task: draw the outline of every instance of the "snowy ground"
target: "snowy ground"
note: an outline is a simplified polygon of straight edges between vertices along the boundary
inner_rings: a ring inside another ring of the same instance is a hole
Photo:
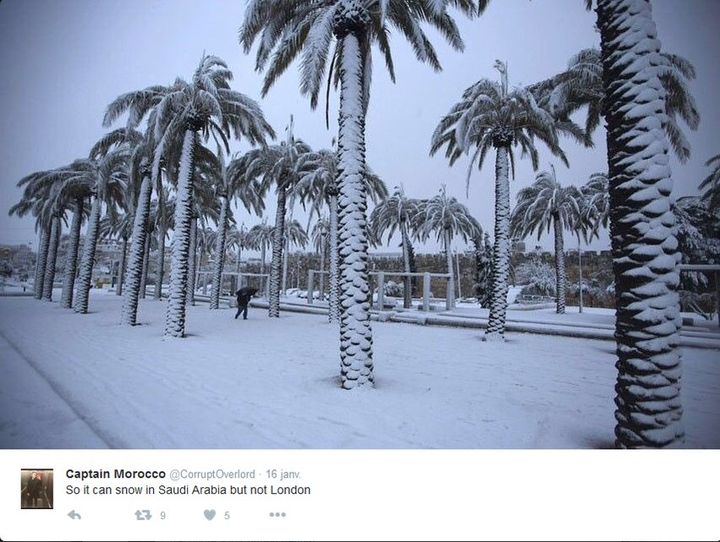
[[[165,303],[147,299],[141,303],[140,326],[131,329],[118,325],[121,299],[110,293],[93,290],[89,315],[78,315],[52,304],[21,297],[0,298],[0,447],[237,448],[607,448],[613,445],[614,347],[610,342],[514,333],[505,344],[484,343],[478,330],[373,322],[377,387],[373,390],[349,393],[338,388],[338,333],[323,316],[284,312],[279,320],[268,320],[265,310],[251,309],[248,321],[234,320],[230,308],[211,312],[205,303],[189,309],[187,339],[162,340]],[[683,394],[688,447],[720,448],[720,354],[715,350],[685,348]]]

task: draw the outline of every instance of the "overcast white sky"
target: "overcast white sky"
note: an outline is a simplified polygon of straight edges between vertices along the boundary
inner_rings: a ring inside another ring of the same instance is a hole
[[[33,219],[8,218],[8,209],[21,197],[16,182],[33,171],[59,166],[86,155],[92,145],[105,131],[100,124],[106,105],[121,93],[154,84],[169,84],[177,74],[189,78],[204,51],[225,59],[235,75],[234,88],[258,100],[263,78],[253,71],[254,55],[244,55],[236,37],[246,4],[243,0],[2,0],[0,10],[0,243],[36,243]],[[583,48],[600,45],[593,12],[586,12],[582,0],[495,0],[482,18],[471,21],[457,17],[466,46],[464,54],[454,52],[436,35],[434,39],[444,71],[437,73],[417,62],[408,45],[396,35],[392,42],[398,84],[392,85],[379,56],[375,56],[370,108],[367,123],[367,163],[383,178],[390,189],[401,182],[411,197],[429,197],[436,193],[441,183],[471,209],[486,230],[492,231],[494,156],[472,179],[469,199],[465,197],[466,158],[449,168],[443,156],[428,157],[430,137],[439,120],[459,98],[463,90],[482,77],[496,78],[494,59],[507,60],[511,85],[529,84],[563,70],[570,56]],[[699,131],[688,134],[693,148],[692,160],[683,165],[671,159],[677,196],[696,193],[699,181],[706,175],[705,160],[718,153],[720,68],[716,55],[720,54],[720,2],[713,0],[653,0],[654,15],[664,50],[685,56],[694,63],[699,76],[691,84],[702,118]],[[268,120],[281,134],[291,113],[295,115],[295,133],[316,148],[327,147],[336,133],[337,94],[331,95],[331,128],[325,129],[324,103],[314,112],[298,91],[297,66],[292,66],[261,103]],[[596,148],[588,150],[566,141],[564,146],[571,162],[568,170],[542,149],[541,168],[555,162],[560,182],[583,184],[591,173],[606,169],[605,133],[600,129],[595,136]],[[528,160],[521,160],[512,187],[512,197],[535,178]],[[249,226],[260,220],[241,212],[235,218]],[[592,248],[608,248],[606,234]],[[274,205],[270,201],[267,212],[274,217]],[[549,248],[552,240],[544,238],[542,244]],[[383,250],[397,250],[396,242]]]

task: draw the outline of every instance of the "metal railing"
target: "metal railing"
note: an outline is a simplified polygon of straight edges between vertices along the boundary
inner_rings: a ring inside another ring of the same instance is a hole
[[[447,273],[430,273],[428,272],[420,273],[385,271],[373,271],[368,273],[372,277],[377,277],[377,300],[373,302],[372,308],[379,310],[384,310],[384,289],[386,276],[415,277],[423,277],[423,299],[422,310],[426,312],[430,310],[430,283],[433,278],[442,278],[449,281],[452,277]],[[308,287],[307,304],[313,304],[314,279],[316,274],[327,274],[327,271],[315,270],[309,270],[308,275]],[[449,289],[446,289],[446,310],[451,310],[455,304],[455,299],[449,295]]]
[[[372,276],[377,276],[377,284],[378,295],[376,308],[379,310],[384,310],[384,285],[386,276],[413,277],[423,277],[423,299],[422,310],[428,312],[430,309],[430,285],[432,278],[443,278],[448,281],[451,280],[451,275],[447,273],[432,273],[426,272],[422,273],[374,271],[369,273]],[[454,297],[450,295],[450,289],[446,287],[446,310],[452,310],[455,305],[455,301]]]

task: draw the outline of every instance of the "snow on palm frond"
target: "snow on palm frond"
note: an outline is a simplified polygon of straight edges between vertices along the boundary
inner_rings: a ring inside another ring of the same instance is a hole
[[[297,220],[290,220],[285,225],[285,234],[288,238],[289,244],[303,248],[308,245],[309,239],[307,232]]]
[[[301,92],[311,96],[311,106],[316,108],[320,87],[322,81],[333,35],[333,28],[334,10],[328,10],[319,15],[308,33],[306,46],[303,51],[301,85]]]
[[[699,186],[699,190],[704,191],[702,198],[712,210],[720,208],[720,154],[719,154],[712,157],[706,161],[705,166],[711,168],[710,174],[702,180]]]
[[[398,229],[405,227],[410,228],[414,226],[416,218],[415,218],[421,207],[420,200],[406,197],[401,187],[397,187],[392,195],[386,198],[374,208],[370,216],[369,223],[369,229],[374,237],[380,240],[386,232],[388,241]]]
[[[583,49],[571,58],[565,71],[530,87],[540,102],[557,118],[567,120],[574,112],[587,107],[585,127],[587,145],[591,143],[590,136],[600,124],[605,94],[601,53],[596,48]],[[687,83],[695,78],[695,69],[687,59],[678,55],[663,52],[659,54],[658,76],[666,93],[665,108],[667,119],[665,130],[669,141],[677,157],[684,163],[690,156],[689,144],[679,124],[679,118],[692,130],[697,130],[700,119],[696,103]]]
[[[517,203],[511,218],[511,237],[516,238],[524,238],[536,231],[539,239],[544,231],[548,233],[553,229],[555,221],[559,221],[562,229],[571,231],[577,223],[582,207],[582,193],[574,186],[562,186],[557,182],[554,168],[549,171],[541,171],[536,177],[535,183],[520,190],[517,196]]]
[[[443,147],[447,147],[445,154],[452,166],[462,154],[468,154],[471,148],[475,147],[466,177],[466,191],[468,191],[473,165],[481,169],[490,149],[506,144],[509,149],[510,159],[514,162],[513,146],[519,146],[523,156],[530,156],[534,169],[538,168],[538,156],[535,140],[540,140],[556,155],[566,160],[558,141],[558,132],[568,132],[576,136],[580,133],[579,128],[570,122],[561,124],[544,108],[535,99],[531,92],[524,88],[504,89],[501,83],[482,78],[464,91],[461,99],[439,123],[432,136],[430,154],[434,154]]]
[[[328,217],[324,215],[321,215],[311,228],[310,236],[313,246],[317,253],[323,252],[327,244],[330,231],[330,225]]]
[[[154,125],[154,135],[158,143],[158,150],[163,151],[168,145],[168,139],[176,139],[185,129],[185,123],[195,120],[206,141],[211,136],[227,145],[228,139],[231,135],[239,139],[246,138],[252,144],[264,144],[268,137],[275,138],[274,131],[265,118],[258,104],[246,96],[229,88],[229,84],[232,74],[223,60],[211,55],[203,55],[190,83],[178,78],[156,105],[157,112]],[[162,152],[156,152],[155,161],[159,162]]]
[[[108,153],[110,149],[124,145],[131,148],[143,141],[144,137],[139,131],[129,128],[119,128],[108,133],[95,143],[88,155],[90,159],[96,159]]]
[[[317,151],[305,153],[299,156],[296,165],[296,172],[298,176],[297,186],[301,204],[304,208],[310,205],[309,221],[314,213],[319,216],[323,205],[330,205],[330,199],[337,196],[337,189],[336,180],[338,175],[337,164],[337,155],[335,151],[327,149],[321,149]]]
[[[249,2],[239,34],[239,41],[247,54],[255,42],[259,42],[256,54],[256,69],[267,71],[262,92],[264,96],[277,79],[301,53],[301,92],[310,98],[312,107],[317,107],[320,88],[325,78],[328,58],[334,58],[336,74],[342,69],[342,55],[337,54],[342,41],[337,41],[334,35],[334,21],[336,12],[345,0],[298,2],[286,0],[263,0]],[[433,46],[420,23],[425,24],[437,30],[455,50],[462,50],[464,46],[455,22],[447,11],[454,7],[470,17],[475,11],[475,4],[469,0],[408,0],[404,2],[396,2],[388,0],[374,0],[363,3],[369,17],[367,28],[366,65],[371,63],[369,42],[376,42],[385,59],[386,65],[394,80],[394,72],[388,37],[391,26],[407,39],[419,60],[427,63],[436,70],[440,70],[440,64]]]
[[[162,97],[168,91],[167,87],[156,85],[137,91],[131,91],[120,96],[108,105],[102,123],[104,127],[108,127],[124,113],[128,113],[127,126],[131,128],[137,127],[145,116],[155,107]]]
[[[590,177],[587,183],[581,187],[584,202],[583,213],[583,220],[589,228],[587,233],[591,236],[597,236],[600,227],[608,228],[610,208],[609,185],[609,180],[606,173],[594,173]]]
[[[417,202],[417,211],[414,217],[413,229],[420,240],[425,241],[434,233],[437,241],[442,241],[445,232],[449,232],[452,236],[458,235],[465,241],[481,234],[482,228],[466,206],[460,203],[453,197],[448,197],[445,185],[442,185],[437,195],[427,200],[421,200]]]
[[[248,248],[259,250],[263,247],[269,247],[272,241],[273,227],[265,221],[252,227],[248,232]]]

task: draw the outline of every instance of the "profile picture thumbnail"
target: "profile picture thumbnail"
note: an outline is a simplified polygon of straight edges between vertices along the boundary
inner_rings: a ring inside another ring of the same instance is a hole
[[[53,509],[53,469],[21,469],[21,509]]]

